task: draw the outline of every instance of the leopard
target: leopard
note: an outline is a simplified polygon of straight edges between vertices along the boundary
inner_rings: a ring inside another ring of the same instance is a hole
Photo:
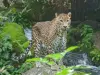
[[[71,23],[71,12],[67,13],[63,13],[59,14],[55,13],[55,18],[50,21],[37,22],[34,26],[33,24],[32,31],[32,37],[34,49],[34,53],[35,57],[43,57],[47,55],[48,54],[61,52],[65,50],[66,49],[67,39],[67,33],[70,27]]]

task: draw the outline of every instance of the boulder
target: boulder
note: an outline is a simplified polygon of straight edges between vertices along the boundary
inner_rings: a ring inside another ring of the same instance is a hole
[[[73,52],[70,52],[66,53],[62,60],[62,61],[65,66],[69,66],[82,65],[92,65],[92,63],[90,59],[86,53],[76,52],[77,53]]]
[[[58,69],[58,66],[56,65],[50,66],[46,64],[38,62],[36,62],[36,66],[32,68],[24,73],[21,74],[24,75],[55,75]],[[38,65],[38,66],[37,67],[37,65]]]

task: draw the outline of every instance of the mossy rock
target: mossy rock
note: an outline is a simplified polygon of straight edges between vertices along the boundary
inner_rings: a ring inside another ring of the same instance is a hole
[[[21,45],[27,41],[27,39],[24,33],[24,32],[23,28],[19,25],[15,23],[6,23],[4,26],[0,35],[0,38],[2,38],[8,35],[9,36],[10,36],[12,44],[13,44],[15,50],[20,50],[18,51],[22,50],[21,46],[19,45]]]

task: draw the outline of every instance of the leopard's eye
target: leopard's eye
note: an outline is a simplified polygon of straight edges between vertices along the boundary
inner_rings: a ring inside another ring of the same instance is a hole
[[[59,20],[62,22],[63,22],[63,20]]]

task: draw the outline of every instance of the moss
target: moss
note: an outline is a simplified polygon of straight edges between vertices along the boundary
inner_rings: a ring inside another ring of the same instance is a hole
[[[1,32],[0,37],[1,39],[6,36],[9,35],[11,39],[11,41],[13,45],[13,49],[16,50],[23,51],[22,47],[21,46],[23,43],[27,41],[27,37],[26,39],[23,28],[19,25],[15,23],[5,23],[5,24]]]
[[[24,34],[23,28],[19,25],[15,23],[6,23],[2,31],[1,36],[2,37],[7,36],[5,35],[10,35],[11,37],[12,42],[13,41],[17,41],[16,40],[20,42],[21,44],[25,42],[26,40],[27,42],[27,39]]]

